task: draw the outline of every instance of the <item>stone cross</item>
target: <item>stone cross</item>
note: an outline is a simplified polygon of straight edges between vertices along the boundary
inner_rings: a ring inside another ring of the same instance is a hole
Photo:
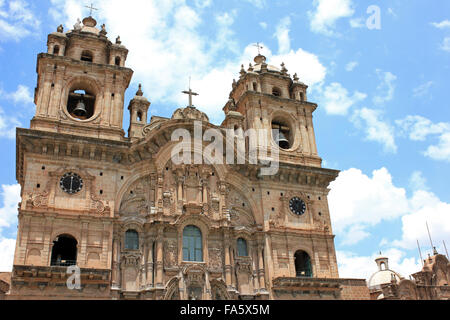
[[[189,91],[183,91],[182,93],[189,95],[189,107],[193,107],[193,101],[192,97],[195,96],[196,96],[200,95],[194,92],[189,88]]]
[[[90,16],[92,16],[93,9],[94,10],[99,10],[96,8],[94,8],[92,3],[91,2],[91,6],[86,6],[84,7],[90,9]]]
[[[185,94],[189,95],[189,107],[193,107],[193,101],[192,97],[194,96],[198,96],[199,94],[192,91],[190,86],[190,82],[191,82],[189,78],[189,91],[182,91],[183,94]]]
[[[258,51],[258,55],[262,55],[261,54],[260,50],[264,48],[263,45],[262,47],[258,41],[254,46],[257,47]]]

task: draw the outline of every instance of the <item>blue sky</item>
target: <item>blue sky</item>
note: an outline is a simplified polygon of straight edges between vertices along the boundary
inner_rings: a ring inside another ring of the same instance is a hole
[[[332,185],[329,199],[340,274],[344,277],[368,277],[377,269],[374,260],[380,250],[391,259],[390,267],[406,277],[420,268],[416,240],[420,241],[423,253],[431,253],[425,225],[427,220],[437,249],[444,254],[443,239],[450,246],[450,109],[449,73],[450,59],[450,2],[434,0],[432,5],[424,1],[286,0],[279,1],[245,0],[169,0],[162,2],[144,0],[114,1],[98,1],[93,4],[101,10],[93,14],[101,25],[105,23],[111,41],[120,34],[122,42],[130,51],[127,63],[135,72],[125,103],[133,97],[139,83],[143,84],[144,95],[153,103],[150,110],[153,115],[170,116],[175,109],[186,104],[186,98],[180,92],[187,88],[190,75],[193,89],[201,94],[195,101],[196,106],[206,112],[214,123],[220,123],[223,118],[222,108],[227,100],[233,78],[238,78],[241,63],[247,67],[257,53],[253,43],[260,42],[264,47],[262,53],[267,56],[269,64],[278,65],[285,62],[290,74],[297,73],[302,81],[310,86],[308,100],[319,104],[314,120],[319,153],[324,160],[324,166],[343,171]],[[89,1],[57,0],[46,1],[0,0],[0,138],[3,156],[0,161],[1,200],[0,205],[0,271],[11,267],[17,226],[16,207],[20,190],[15,179],[15,126],[28,127],[34,113],[33,94],[36,83],[36,54],[46,51],[47,34],[54,31],[61,22],[67,32],[77,20],[87,15]],[[128,116],[124,117],[124,129],[128,130]]]

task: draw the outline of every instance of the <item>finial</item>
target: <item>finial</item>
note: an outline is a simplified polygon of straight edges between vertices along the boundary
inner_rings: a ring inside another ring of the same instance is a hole
[[[240,73],[241,77],[245,75],[246,73],[245,69],[244,71],[244,66],[242,63]]]
[[[282,69],[281,68],[281,73],[285,75],[287,74],[288,70],[285,66],[284,61],[281,65]]]
[[[232,86],[233,90],[237,85],[237,83],[235,79],[233,79]]]
[[[116,44],[120,45],[122,43],[119,35],[116,39]]]
[[[296,82],[300,81],[299,80],[299,78],[296,72],[293,77],[293,80]]]
[[[62,24],[57,27],[57,32],[59,33],[63,33],[64,31],[63,25]]]
[[[137,92],[136,91],[136,96],[143,96],[142,86],[143,85],[139,84],[139,88]]]
[[[251,63],[249,63],[249,67],[248,71],[250,72],[254,71],[254,69]]]

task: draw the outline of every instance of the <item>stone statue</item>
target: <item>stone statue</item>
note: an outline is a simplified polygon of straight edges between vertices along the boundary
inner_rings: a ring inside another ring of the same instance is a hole
[[[78,17],[76,24],[74,26],[74,30],[78,30],[77,31],[81,30],[81,21]]]
[[[59,33],[63,33],[64,31],[63,25],[62,24],[57,27],[57,32]]]
[[[104,36],[106,36],[107,33],[105,24],[104,23],[101,27],[101,29],[100,34]]]

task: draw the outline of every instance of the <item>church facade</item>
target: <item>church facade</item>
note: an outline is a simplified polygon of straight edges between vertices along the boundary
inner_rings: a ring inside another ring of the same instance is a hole
[[[38,79],[35,94],[36,113],[27,129],[17,129],[17,179],[22,187],[17,240],[9,299],[186,299],[369,299],[369,292],[364,279],[339,279],[328,201],[329,184],[338,176],[338,171],[323,168],[317,149],[312,115],[318,106],[307,99],[307,88],[295,74],[292,78],[284,65],[279,68],[267,64],[265,56],[258,55],[248,69],[242,67],[239,80],[233,82],[229,98],[224,108],[225,119],[220,126],[210,124],[208,116],[191,105],[176,110],[171,118],[154,117],[147,123],[150,104],[140,88],[129,104],[130,120],[128,135],[122,129],[125,94],[134,72],[126,66],[128,51],[118,37],[114,43],[108,40],[105,25],[98,29],[96,20],[89,16],[66,33],[61,26],[48,37],[48,51],[38,55],[37,66]],[[232,141],[234,161],[243,150],[245,161],[238,164],[219,163],[217,152],[207,155],[208,139],[202,139],[207,130],[218,132],[226,142]],[[193,135],[194,141],[182,141],[190,153],[188,158],[201,160],[186,163],[173,160],[174,150],[181,143],[173,138],[178,129]],[[263,175],[269,161],[250,161],[252,151],[266,151],[266,160],[278,160],[276,173]],[[239,134],[250,130],[267,133],[267,146],[257,143],[254,150],[249,147],[249,136]],[[80,280],[75,288],[68,286],[72,278]],[[241,151],[235,142],[240,138],[244,143]],[[201,128],[200,139],[195,139],[199,123]]]

